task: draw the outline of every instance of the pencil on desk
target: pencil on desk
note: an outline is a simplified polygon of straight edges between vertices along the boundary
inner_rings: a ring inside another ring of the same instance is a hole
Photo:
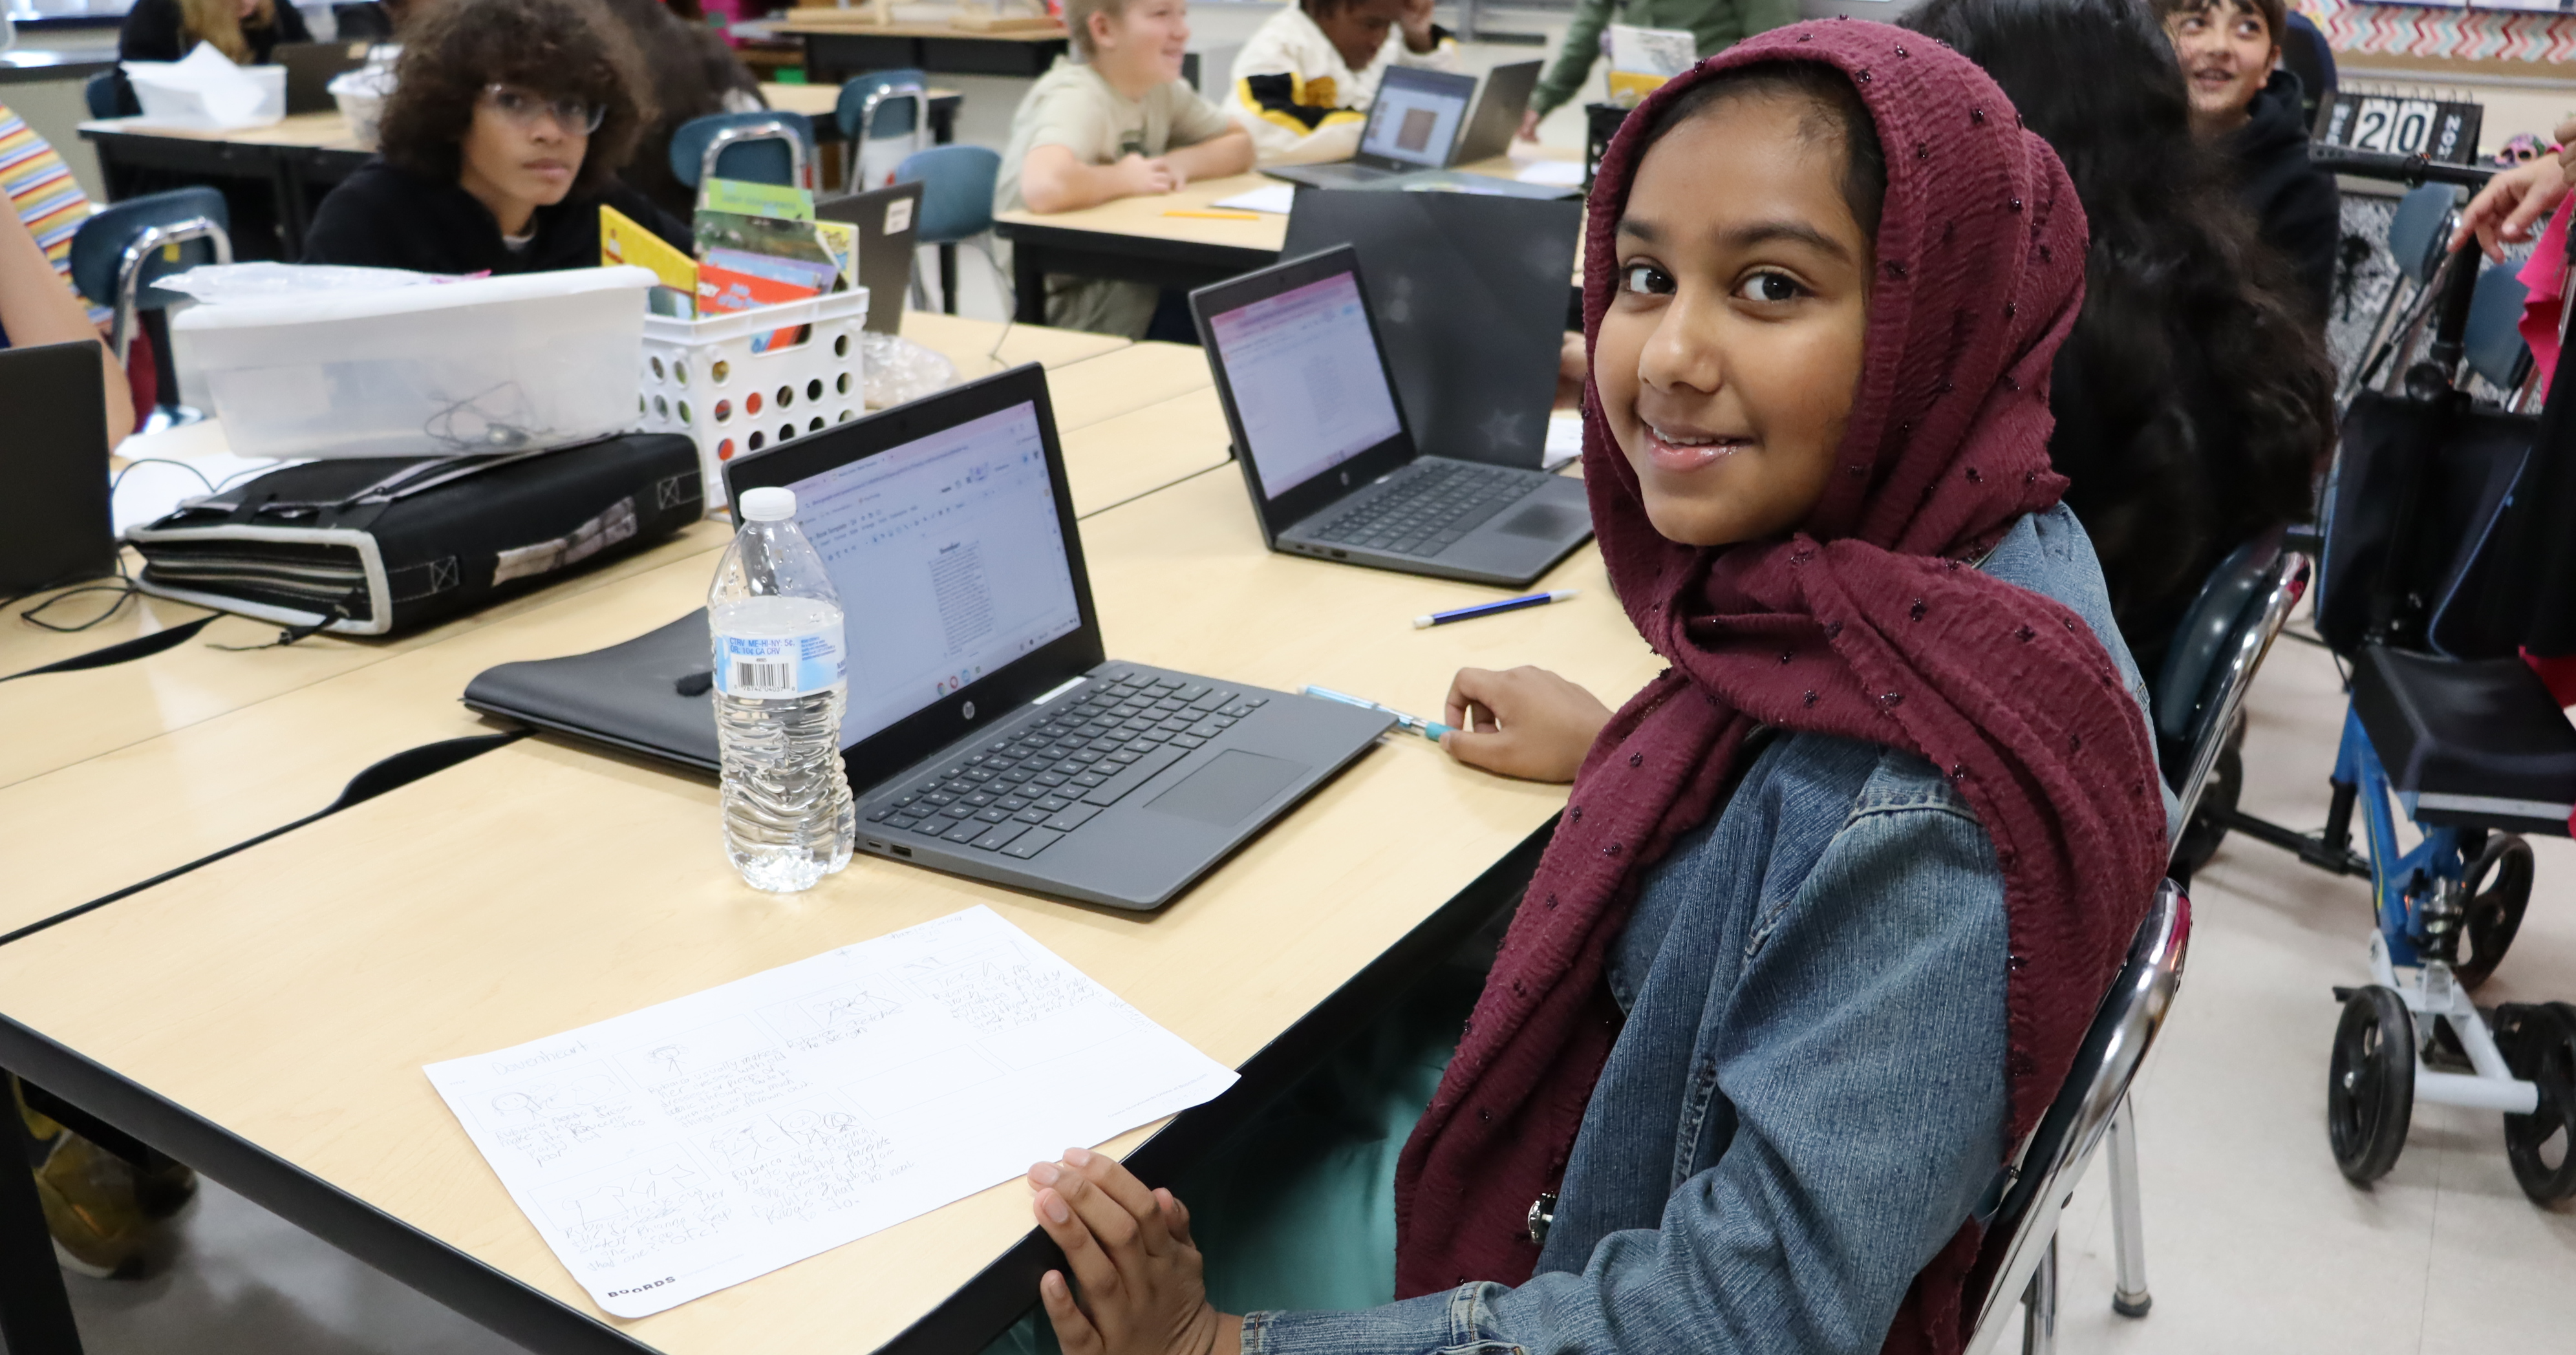
[[[1175,209],[1168,209],[1161,214],[1170,217],[1225,220],[1258,221],[1262,219],[1261,214],[1251,212]]]

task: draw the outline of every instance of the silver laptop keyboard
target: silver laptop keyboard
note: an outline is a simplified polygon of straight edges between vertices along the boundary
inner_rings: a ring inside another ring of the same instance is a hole
[[[1084,693],[1008,738],[993,741],[922,779],[866,818],[871,824],[1020,859],[1030,859],[1264,704],[1267,700],[1194,682],[1132,673],[1095,679]]]
[[[1526,474],[1512,469],[1449,461],[1416,462],[1408,476],[1362,504],[1331,517],[1316,529],[1313,536],[1322,542],[1401,554],[1429,556],[1438,554],[1530,491]]]

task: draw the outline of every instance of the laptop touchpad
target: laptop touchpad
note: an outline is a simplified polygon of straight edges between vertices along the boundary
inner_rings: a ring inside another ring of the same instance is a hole
[[[1578,532],[1583,524],[1583,519],[1576,511],[1561,505],[1541,503],[1525,506],[1501,523],[1498,529],[1504,533],[1528,538],[1551,539]]]
[[[1227,750],[1206,766],[1151,801],[1146,808],[1223,827],[1239,822],[1308,770],[1307,765],[1237,750]]]

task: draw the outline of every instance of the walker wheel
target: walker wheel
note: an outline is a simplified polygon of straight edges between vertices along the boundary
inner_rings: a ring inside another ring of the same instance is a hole
[[[2533,852],[2526,841],[2517,835],[2506,833],[2492,836],[2463,873],[2466,902],[2454,972],[2464,987],[2474,988],[2491,976],[2513,941],[2526,910],[2534,878]]]
[[[2328,1131],[2333,1154],[2341,1172],[2356,1184],[2367,1184],[2387,1174],[2403,1150],[2409,1127],[2414,1096],[2415,1044],[2412,1017],[2396,990],[2376,985],[2356,989],[2345,1003],[2333,1044],[2328,1091]]]
[[[2536,1083],[2539,1101],[2533,1114],[2503,1117],[2507,1154],[2518,1184],[2533,1202],[2549,1206],[2576,1194],[2576,1008],[2564,1003],[2508,1004],[2498,1007],[2495,1031],[2500,1049],[2514,1075]]]
[[[2213,812],[2235,810],[2243,780],[2241,749],[2243,724],[2223,748],[2213,766],[2191,819],[2185,826],[2175,850],[2172,870],[2180,880],[2195,874],[2213,858],[2228,833],[2226,826],[2214,821]]]

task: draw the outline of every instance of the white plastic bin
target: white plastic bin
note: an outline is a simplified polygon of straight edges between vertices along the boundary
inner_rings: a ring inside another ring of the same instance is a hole
[[[199,382],[223,422],[233,452],[248,457],[386,457],[500,451],[570,445],[634,427],[633,387],[652,273],[639,267],[613,267],[484,278],[387,290],[242,299],[188,308],[172,321],[175,363]]]
[[[868,290],[857,289],[695,321],[654,315],[645,317],[639,409],[644,430],[684,433],[698,445],[710,507],[724,504],[723,462],[856,417],[866,410],[862,331],[868,308]],[[803,324],[812,326],[804,343],[759,354],[750,351],[755,336]]]
[[[197,89],[163,82],[185,63],[122,62],[145,120],[175,126],[224,130],[274,125],[286,117],[285,68],[279,65],[256,65],[237,68],[257,90],[257,100],[246,112],[231,114],[209,105],[207,96]]]

